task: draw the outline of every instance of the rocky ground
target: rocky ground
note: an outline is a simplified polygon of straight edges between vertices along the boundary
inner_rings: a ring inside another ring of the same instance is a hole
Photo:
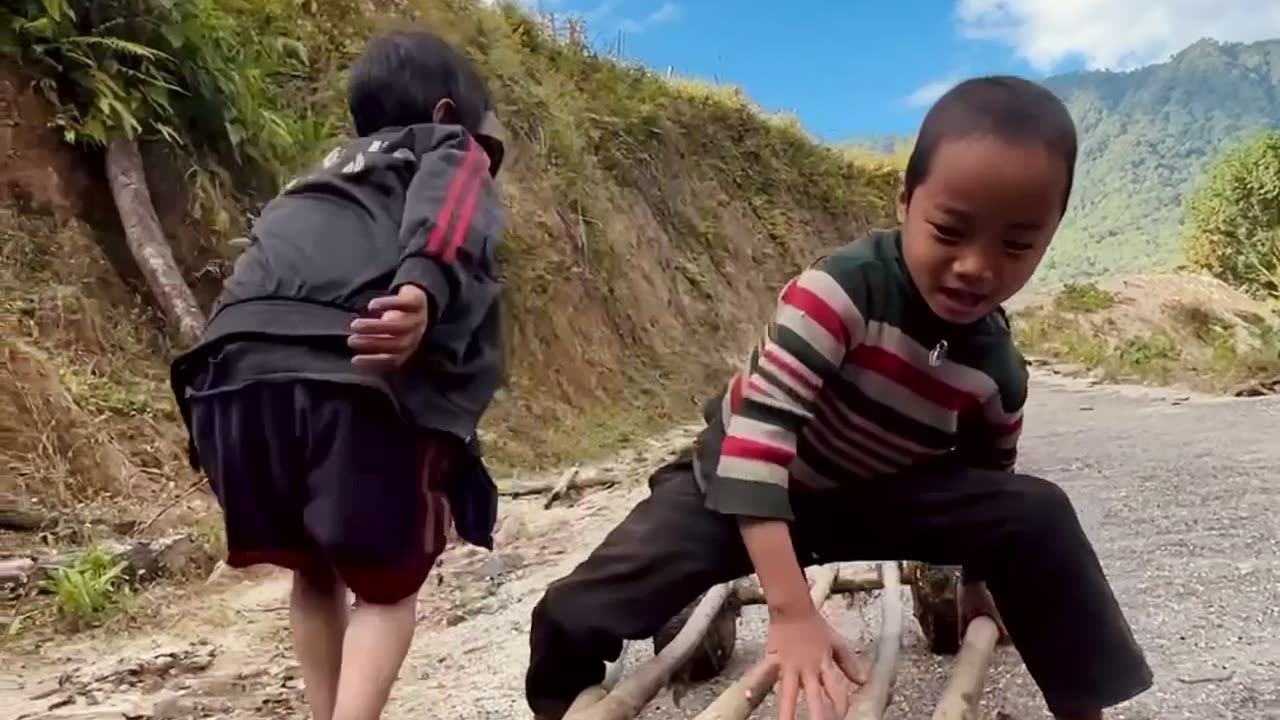
[[[1280,720],[1280,442],[1280,399],[1219,399],[1164,390],[1099,385],[1042,372],[1035,379],[1021,467],[1058,481],[1072,496],[1157,675],[1153,690],[1114,711],[1112,718]],[[297,673],[287,648],[287,580],[274,573],[229,573],[168,603],[146,628],[127,633],[94,633],[27,652],[0,654],[0,719],[224,718],[303,717]],[[689,438],[692,428],[681,428],[641,449],[584,472],[631,478],[617,487],[595,490],[545,510],[541,496],[511,500],[505,506],[493,555],[460,546],[448,552],[420,598],[420,632],[385,717],[473,720],[529,717],[521,696],[530,609],[547,583],[567,571],[644,495],[643,476]],[[925,718],[942,686],[949,662],[929,655],[913,620],[908,620],[892,718]],[[724,680],[689,689],[677,705],[665,690],[645,711],[645,720],[689,719],[760,654],[765,627],[759,612],[749,607],[740,621],[737,651]],[[1028,720],[1049,717],[1013,650],[1001,650],[987,686],[983,717]],[[857,643],[870,649],[879,618],[875,597],[864,603],[832,599],[824,609]],[[635,643],[626,662],[639,662],[651,653],[648,643]],[[768,704],[756,716],[771,717]]]

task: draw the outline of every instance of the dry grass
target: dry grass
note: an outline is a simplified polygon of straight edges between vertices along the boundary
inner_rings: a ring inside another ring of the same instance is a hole
[[[1067,285],[1049,297],[1019,309],[1013,320],[1018,341],[1026,353],[1080,366],[1107,379],[1178,385],[1213,392],[1231,391],[1250,382],[1280,380],[1280,314],[1265,304],[1251,299],[1221,283],[1198,275],[1160,275],[1113,281],[1105,287],[1092,283]]]
[[[154,323],[107,262],[86,227],[0,209],[0,386],[0,493],[15,495],[49,509],[70,511],[96,504],[116,513],[140,509],[167,492],[170,484],[187,484],[180,425],[168,394],[166,368],[162,359],[165,349]]]

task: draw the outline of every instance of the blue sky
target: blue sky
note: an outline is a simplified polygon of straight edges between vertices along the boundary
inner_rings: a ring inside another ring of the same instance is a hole
[[[794,113],[810,131],[826,142],[873,134],[913,132],[928,104],[957,79],[976,74],[1014,73],[1035,78],[1077,69],[1128,69],[1159,61],[1203,36],[1236,42],[1280,37],[1280,3],[1245,0],[794,0],[786,4],[756,0],[521,0],[542,13],[573,13],[585,18],[591,43],[603,50],[621,39],[624,56],[663,71],[670,66],[676,74],[738,85],[763,108]]]

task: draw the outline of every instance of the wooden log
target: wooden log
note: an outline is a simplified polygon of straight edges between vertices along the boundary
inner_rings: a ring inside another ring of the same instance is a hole
[[[719,676],[731,658],[736,644],[736,630],[740,606],[732,601],[732,595],[730,601],[705,632],[687,661],[677,669],[671,680],[676,695],[680,695],[684,686],[707,681]],[[657,654],[675,637],[687,622],[689,615],[696,609],[701,595],[660,628],[653,638],[653,653]]]
[[[569,492],[574,486],[574,482],[577,478],[580,472],[580,465],[575,465],[565,471],[550,492],[544,503],[544,509],[549,509],[558,500]]]
[[[883,589],[883,584],[877,571],[864,571],[859,573],[840,574],[836,576],[830,590],[830,595],[850,594]],[[734,601],[743,606],[765,604],[765,599],[762,589],[757,585],[744,585],[735,588],[734,595]]]
[[[124,576],[132,582],[141,584],[182,571],[186,567],[193,564],[199,565],[209,558],[205,549],[189,534],[180,534],[159,539],[141,540],[126,544],[107,545],[103,549],[112,561],[125,563]],[[46,580],[52,578],[58,569],[73,567],[85,551],[77,550],[35,559],[29,558],[0,559],[0,587],[8,587],[10,591],[22,590],[31,585],[38,587]]]
[[[205,319],[177,264],[156,214],[147,183],[142,155],[135,139],[119,135],[108,141],[105,159],[106,173],[131,253],[152,294],[172,328],[184,346],[192,345],[197,341]]]
[[[579,694],[567,712],[565,717],[570,717],[584,712],[590,707],[606,697],[609,691],[616,686],[620,679],[625,666],[624,657],[628,649],[629,641],[624,641],[618,661],[608,664],[605,677],[600,685],[593,686]]]
[[[998,627],[990,617],[978,616],[968,625],[952,671],[931,720],[979,720],[979,704],[988,669],[991,662],[1000,633]]]
[[[105,528],[117,533],[127,534],[137,527],[137,521],[129,519],[119,520],[106,517],[86,517],[46,511],[30,507],[13,495],[3,494],[0,498],[0,529],[18,532],[37,532],[75,526],[89,526]]]
[[[522,483],[499,488],[498,492],[499,496],[518,498],[553,493],[560,484],[560,479],[552,483]],[[624,478],[616,475],[602,475],[584,478],[576,478],[573,483],[573,487],[577,489],[583,489],[612,486],[622,482]]]
[[[899,565],[895,562],[885,562],[880,564],[880,573],[883,584],[881,600],[882,613],[881,628],[876,644],[875,658],[867,682],[859,692],[846,716],[846,720],[881,720],[890,701],[900,653],[903,616],[900,592],[901,576]]]
[[[37,566],[36,560],[29,558],[8,558],[0,560],[0,590],[11,592],[24,590],[29,584]]]
[[[777,665],[766,660],[759,663],[723,692],[705,709],[694,720],[746,720],[772,691],[778,680],[779,670]],[[836,568],[824,566],[816,569],[810,595],[815,607],[820,609],[840,581]]]
[[[56,519],[48,515],[25,509],[0,507],[0,529],[22,532],[31,532],[40,530],[57,524]]]
[[[631,674],[619,681],[616,687],[605,696],[577,713],[566,713],[563,720],[632,720],[669,680],[674,672],[687,660],[732,593],[732,583],[723,583],[712,588],[706,593],[684,627],[662,651],[642,664]],[[594,694],[591,688],[583,692]]]

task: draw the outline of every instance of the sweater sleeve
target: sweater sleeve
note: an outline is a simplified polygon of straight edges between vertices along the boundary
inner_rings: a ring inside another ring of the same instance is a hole
[[[969,415],[963,432],[958,439],[958,452],[970,467],[1012,472],[1016,465],[1018,445],[1021,434],[1028,384],[1028,376],[1022,357],[1010,348],[1007,360],[998,364],[1004,367],[996,373],[997,385],[996,391]]]
[[[829,258],[819,262],[791,280],[780,293],[774,313],[763,340],[742,372],[733,380],[730,390],[731,401],[714,482],[708,487],[707,504],[712,509],[729,514],[788,520],[793,519],[789,493],[790,466],[796,454],[797,437],[812,417],[826,381],[838,372],[847,353],[864,340],[869,291],[863,266]]]
[[[430,296],[430,314],[433,321],[459,299],[471,279],[489,275],[494,262],[493,256],[503,223],[503,211],[496,185],[489,173],[489,158],[473,137],[461,129],[440,134],[429,151],[424,153],[407,190],[400,234],[402,257],[392,285],[393,292],[404,284],[415,284]]]

